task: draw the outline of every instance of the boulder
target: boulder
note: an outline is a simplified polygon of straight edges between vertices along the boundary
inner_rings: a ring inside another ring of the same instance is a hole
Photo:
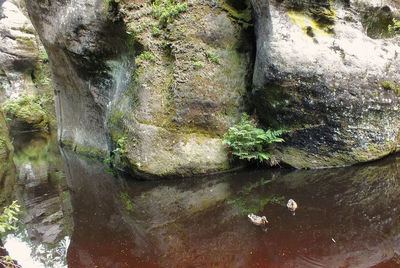
[[[258,117],[265,127],[285,129],[285,143],[280,144],[275,152],[283,162],[297,168],[312,168],[340,166],[375,160],[398,150],[400,138],[399,133],[400,116],[399,112],[400,76],[400,62],[398,58],[400,51],[399,38],[390,34],[388,20],[383,20],[382,16],[389,16],[390,22],[397,16],[399,5],[394,1],[386,1],[388,5],[379,7],[370,5],[369,1],[323,1],[315,2],[251,0],[255,16],[255,30],[257,42],[257,52],[253,80],[253,98]],[[381,31],[368,29],[380,25]],[[385,22],[387,26],[383,27],[379,23]]]
[[[48,52],[54,79],[59,127],[59,138],[64,145],[68,145],[77,151],[92,155],[106,155],[111,153],[111,161],[118,166],[144,177],[163,177],[182,176],[226,170],[230,167],[227,155],[220,138],[228,127],[238,120],[243,109],[251,72],[251,35],[247,36],[244,28],[249,27],[250,11],[248,6],[234,4],[227,1],[183,1],[172,4],[162,1],[152,4],[146,1],[99,1],[66,1],[49,4],[41,1],[28,1],[27,10]]]

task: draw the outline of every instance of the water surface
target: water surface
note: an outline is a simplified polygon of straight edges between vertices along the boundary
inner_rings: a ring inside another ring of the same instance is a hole
[[[229,174],[165,181],[139,181],[113,176],[101,162],[79,156],[70,151],[58,151],[50,139],[37,147],[45,147],[48,154],[39,161],[31,161],[32,170],[41,170],[47,179],[28,181],[25,161],[16,159],[19,188],[18,198],[25,208],[24,224],[19,234],[7,237],[6,242],[20,236],[32,250],[30,257],[43,266],[36,267],[400,267],[400,178],[399,169],[400,157],[394,156],[370,164],[346,168],[318,170],[290,170],[280,169],[243,171]],[[267,230],[251,224],[246,217],[250,213],[266,216],[269,222]],[[286,203],[289,198],[295,199],[299,206],[294,216],[287,210]],[[51,233],[40,232],[42,226],[55,231]],[[31,140],[16,151],[22,151],[31,145]],[[41,256],[37,248],[45,249],[46,257]],[[14,251],[5,244],[11,255]]]

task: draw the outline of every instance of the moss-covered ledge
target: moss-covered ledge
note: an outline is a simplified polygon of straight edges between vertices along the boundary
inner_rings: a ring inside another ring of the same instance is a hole
[[[76,153],[90,158],[105,159],[107,158],[109,154],[107,151],[96,148],[89,146],[78,144],[75,142],[67,140],[62,140],[64,141],[59,141],[60,145],[61,148],[70,150],[76,152]]]

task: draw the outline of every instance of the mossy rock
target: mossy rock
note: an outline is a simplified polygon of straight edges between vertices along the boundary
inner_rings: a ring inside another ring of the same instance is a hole
[[[11,152],[13,151],[13,147],[10,141],[9,136],[9,132],[5,118],[2,112],[0,112],[0,159],[4,158],[5,157]]]
[[[364,28],[368,36],[372,38],[385,38],[393,36],[396,32],[390,30],[396,20],[396,16],[392,11],[389,6],[384,6],[382,7],[363,7],[361,14],[361,21]]]
[[[37,130],[48,131],[49,123],[49,116],[47,111],[43,108],[41,100],[39,97],[34,97],[26,96],[16,100],[9,100],[5,102],[2,106],[2,110],[9,119],[10,117],[10,126],[12,131],[18,131]]]

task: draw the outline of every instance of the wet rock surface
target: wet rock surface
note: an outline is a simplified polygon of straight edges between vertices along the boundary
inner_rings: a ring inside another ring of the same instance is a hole
[[[267,126],[286,129],[285,142],[280,145],[277,153],[282,161],[298,168],[308,168],[338,166],[373,160],[397,151],[399,138],[399,96],[396,90],[400,82],[398,54],[400,50],[398,37],[371,39],[365,32],[365,27],[362,23],[362,8],[354,3],[347,5],[340,2],[328,3],[324,9],[330,22],[320,23],[314,16],[316,11],[310,8],[305,12],[275,1],[254,0],[252,3],[255,13],[257,44],[257,55],[253,80],[254,92],[254,102],[261,121]],[[387,7],[393,14],[398,12],[398,5]],[[386,82],[393,86],[384,86]]]

